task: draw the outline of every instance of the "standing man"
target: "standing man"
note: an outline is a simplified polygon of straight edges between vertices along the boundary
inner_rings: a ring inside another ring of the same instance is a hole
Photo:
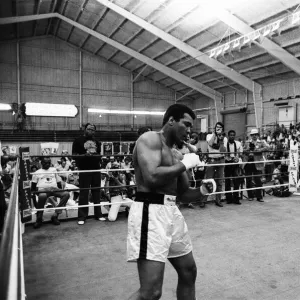
[[[84,135],[78,138],[73,142],[72,149],[72,155],[82,155],[82,157],[76,157],[76,163],[79,170],[100,170],[100,157],[95,157],[95,155],[100,155],[100,146],[99,142],[95,138],[96,125],[88,123],[85,126]],[[79,205],[88,205],[88,200],[89,190],[86,188],[95,187],[99,187],[101,179],[100,173],[101,172],[95,172],[79,173],[79,188],[85,190],[80,190],[79,201]],[[84,225],[86,218],[88,217],[89,207],[78,208],[78,225]],[[92,189],[91,191],[93,199],[94,204],[100,204],[100,188],[98,189]],[[96,205],[94,208],[94,213],[95,219],[101,221],[106,219],[102,217],[101,207]]]
[[[193,153],[188,153],[183,156],[174,148],[174,144],[180,148],[190,132],[195,114],[190,108],[180,104],[173,104],[167,110],[163,119],[163,129],[157,133],[153,131],[144,133],[137,141],[133,154],[133,162],[135,170],[137,190],[136,198],[130,209],[128,224],[127,253],[128,261],[137,261],[140,283],[140,289],[130,297],[130,300],[153,299],[160,299],[161,295],[165,265],[167,258],[178,273],[177,300],[195,300],[195,283],[197,270],[193,256],[191,241],[185,221],[176,204],[177,199],[182,202],[187,203],[200,200],[205,195],[214,190],[214,181],[210,180],[197,189],[190,188],[186,171],[197,166],[200,162],[199,157]]]
[[[255,128],[250,131],[250,139],[245,143],[245,147],[244,151],[246,155],[244,158],[246,162],[253,162],[260,161],[263,163],[251,164],[245,164],[245,175],[249,177],[246,178],[246,185],[247,189],[253,188],[253,180],[256,187],[262,187],[261,174],[264,169],[264,165],[263,152],[269,150],[269,147],[265,140],[259,140],[259,134],[258,129]],[[254,190],[247,190],[248,196],[248,200],[253,202],[254,198],[254,193],[258,202],[264,202],[261,189]]]
[[[223,123],[217,122],[213,133],[207,135],[206,140],[208,144],[208,153],[209,151],[208,160],[208,164],[206,172],[206,178],[216,178],[217,192],[222,192],[222,186],[224,178],[224,165],[216,166],[209,166],[209,164],[225,164],[224,153],[226,150],[224,144],[227,144],[227,139],[224,135],[224,127]],[[220,207],[223,207],[223,204],[221,202],[221,194],[215,194],[215,204]]]
[[[239,190],[240,183],[239,172],[239,165],[233,164],[231,163],[238,163],[243,151],[242,145],[239,141],[235,141],[236,132],[233,130],[228,131],[228,142],[224,145],[226,148],[225,162],[226,164],[224,174],[225,172],[225,190],[227,193],[225,194],[227,203],[242,204],[239,200],[239,192],[228,193],[228,191],[231,191],[231,182],[232,180],[234,190]],[[232,179],[228,179],[228,177],[233,177]]]

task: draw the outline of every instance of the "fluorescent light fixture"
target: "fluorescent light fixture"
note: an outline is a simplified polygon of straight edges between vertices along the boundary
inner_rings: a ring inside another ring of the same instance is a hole
[[[33,103],[27,102],[26,105],[26,115],[33,116],[45,116],[66,117],[74,117],[78,114],[78,110],[75,105],[63,104],[40,103]]]
[[[92,108],[88,108],[88,112],[91,113],[109,114],[118,114],[141,115],[164,115],[165,112],[160,112],[142,111],[138,111],[120,110],[109,110]]]
[[[4,111],[11,110],[12,109],[10,105],[8,104],[6,104],[0,103],[0,110]]]

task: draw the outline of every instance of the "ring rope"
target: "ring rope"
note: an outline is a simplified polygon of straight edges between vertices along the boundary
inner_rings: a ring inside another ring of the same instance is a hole
[[[135,169],[133,168],[130,168],[126,169],[103,169],[89,170],[85,170],[65,171],[56,171],[52,173],[59,174],[63,174],[82,173],[97,172],[104,173],[118,171],[132,171]],[[253,164],[262,164],[276,162],[280,162],[283,160],[264,160],[264,161],[244,162],[230,163],[230,165],[238,165]],[[227,166],[229,165],[228,163],[214,164],[210,164],[204,163],[206,164],[199,166],[202,167],[221,166]],[[47,172],[43,173],[37,173],[40,175],[50,174],[48,173],[50,172]],[[29,173],[30,175],[34,175],[35,173],[34,171],[33,173]],[[286,161],[287,161],[291,160],[287,158]]]

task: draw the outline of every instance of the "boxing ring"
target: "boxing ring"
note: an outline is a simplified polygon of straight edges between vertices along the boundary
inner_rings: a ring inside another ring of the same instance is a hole
[[[205,210],[195,209],[183,209],[182,212],[185,217],[192,238],[195,258],[198,269],[198,275],[196,284],[198,299],[256,299],[296,299],[300,293],[300,268],[296,262],[299,260],[300,236],[299,230],[300,220],[299,195],[286,198],[269,197],[263,203],[243,201],[241,206],[226,205],[221,209],[209,204]],[[24,229],[19,212],[19,199],[18,168],[17,168],[1,243],[0,262],[1,279],[0,284],[0,299],[104,299],[126,299],[138,286],[138,276],[135,264],[126,264],[126,247],[127,219],[125,214],[120,214],[116,222],[89,221],[83,226],[78,226],[76,222],[64,221],[59,227],[46,224],[36,231],[30,225]],[[174,299],[176,275],[166,263],[166,273],[162,299]],[[116,207],[131,203],[123,199],[114,203],[103,202],[97,205]],[[65,211],[69,213],[79,208],[70,206]],[[108,171],[124,171],[129,169],[112,169]],[[46,208],[44,210],[50,212],[56,208]],[[38,209],[32,208],[30,212],[34,214]],[[274,186],[264,185],[263,189]],[[290,181],[283,186],[292,185]],[[289,157],[295,163],[295,157]],[[102,172],[108,170],[92,170]],[[91,208],[96,205],[88,204]]]

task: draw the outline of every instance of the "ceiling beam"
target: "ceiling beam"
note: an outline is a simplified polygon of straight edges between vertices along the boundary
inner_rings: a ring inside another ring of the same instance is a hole
[[[129,48],[120,43],[109,38],[101,34],[62,15],[58,14],[58,18],[63,21],[73,26],[78,28],[83,31],[110,45],[127,54],[134,57],[139,60],[147,64],[174,79],[188,86],[213,99],[217,98],[221,101],[222,96],[221,94],[212,89],[207,87],[199,82],[195,80],[193,80],[186,76],[177,72],[170,68],[169,68],[158,62],[153,60],[152,59]]]
[[[20,16],[14,17],[0,18],[0,25],[4,25],[17,23],[33,21],[45,19],[57,17],[60,15],[56,13],[47,13],[49,14],[32,15]]]
[[[149,23],[150,23],[157,19],[160,15],[162,11],[163,10],[159,10],[160,7],[166,6],[169,4],[170,0],[167,0],[167,2],[162,2],[164,3],[160,4],[159,8],[146,17],[147,18]],[[142,28],[141,28],[131,36],[124,44],[126,46],[132,41],[145,30]],[[114,57],[119,51],[117,49],[114,53]],[[123,62],[119,65],[122,67],[123,67],[125,63]],[[126,60],[127,62],[127,59]]]
[[[99,25],[100,23],[107,13],[109,9],[106,6],[102,11],[100,15],[99,14],[98,19],[95,19],[95,23],[92,26],[92,30],[96,30],[96,29]],[[83,48],[85,44],[88,40],[90,37],[90,35],[87,35],[87,36],[83,41],[80,46],[80,48]]]
[[[48,35],[50,31],[52,23],[52,19],[50,19],[48,23],[47,29],[46,30],[46,34]],[[54,0],[53,4],[52,5],[51,13],[53,13],[55,11],[57,3],[57,0]]]
[[[257,45],[279,60],[285,65],[299,75],[300,75],[300,61],[281,47],[266,37],[262,37],[260,42],[255,42]],[[243,35],[248,34],[254,31],[254,29],[243,21],[238,18],[227,11],[223,9],[214,9],[214,13],[219,19],[232,28]]]
[[[68,3],[69,0],[65,0],[65,1],[61,9],[61,12],[58,11],[58,13],[59,13],[63,15],[65,13]],[[56,26],[54,32],[54,34],[52,35],[57,36],[58,31],[60,24],[60,19],[57,19]]]
[[[210,67],[214,69],[223,75],[247,89],[247,90],[252,91],[253,89],[253,85],[259,85],[250,79],[227,67],[221,63],[214,59],[212,59],[206,54],[194,48],[171,35],[158,28],[147,22],[135,15],[127,11],[111,2],[107,0],[96,0],[101,4],[106,6],[126,18],[167,42],[172,45],[184,52],[188,54],[195,59]]]
[[[186,20],[189,16],[191,14],[199,7],[199,4],[196,4],[196,6],[173,23],[171,25],[164,29],[165,32],[169,32],[173,30],[179,26],[182,22]],[[160,40],[160,38],[156,37],[154,39],[147,44],[142,47],[143,48],[138,49],[138,52],[142,52],[150,47]],[[122,66],[128,63],[132,58],[130,58],[119,64],[122,65]],[[135,72],[138,69],[143,67],[143,65],[141,65],[134,69]]]
[[[41,5],[43,0],[39,0],[38,3],[36,11],[36,13],[38,16],[40,11],[40,7]],[[35,21],[33,33],[33,37],[34,36],[36,35],[37,25],[37,21]]]
[[[211,23],[207,26],[201,28],[201,31],[195,33],[195,32],[188,36],[182,41],[186,43],[189,41],[199,36],[199,35],[207,30],[220,21],[218,20]],[[174,49],[177,49],[173,46],[171,46],[167,48],[156,54],[152,59],[156,60],[158,58],[163,56],[168,53]],[[184,55],[174,59],[175,60],[170,61],[165,64],[167,66],[169,66],[184,59],[185,58],[189,57],[188,55],[184,54]],[[142,65],[135,67],[134,71],[138,70]],[[147,74],[147,76],[152,74],[156,72],[157,71],[154,71]],[[201,45],[201,48],[205,47],[207,45]],[[169,32],[169,30],[164,30],[167,32]],[[200,62],[197,63],[200,64]],[[197,49],[200,50],[202,49]]]
[[[101,34],[68,18],[57,13],[53,13],[49,14],[24,16],[4,18],[0,18],[0,25],[4,25],[28,21],[32,21],[41,19],[45,19],[46,17],[51,18],[57,17],[59,21],[63,20],[71,25],[80,29],[87,33],[89,36],[93,36],[128,54],[128,55],[132,55],[146,64],[154,68],[157,68],[160,72],[168,74],[172,78],[178,81],[211,98],[216,98],[220,100],[222,99],[222,95],[214,90],[205,86],[202,84],[194,80],[192,80],[188,77],[177,72],[153,60],[148,57],[141,54],[113,40],[108,38]]]
[[[128,20],[125,18],[122,20],[121,20],[119,24],[115,26],[111,32],[108,36],[110,38],[112,38],[114,34],[116,34],[124,25]],[[140,5],[141,2],[139,2],[133,6],[131,10],[131,12],[135,11],[136,9],[140,7],[141,3]],[[106,44],[102,44],[95,53],[96,54],[100,52],[101,50],[105,45]],[[115,52],[113,52],[110,57],[107,58],[108,62],[109,61],[115,56]]]
[[[81,5],[80,8],[76,14],[75,20],[77,23],[82,14],[89,0],[85,0]],[[67,40],[68,42],[73,32],[74,28],[75,27],[71,27],[70,31],[67,37]]]

